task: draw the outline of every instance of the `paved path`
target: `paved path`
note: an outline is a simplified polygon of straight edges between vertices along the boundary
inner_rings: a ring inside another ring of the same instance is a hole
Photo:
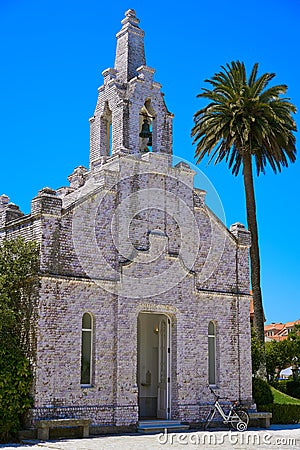
[[[148,435],[130,434],[132,435],[115,435],[77,439],[60,440],[43,442],[36,441],[29,444],[14,444],[0,445],[0,449],[11,450],[15,449],[20,450],[134,450],[195,449],[216,450],[222,448],[228,450],[241,450],[245,449],[250,450],[270,449],[293,450],[300,450],[300,424],[298,425],[274,425],[270,428],[266,430],[258,429],[252,429],[246,432],[242,433],[222,431],[204,432],[194,432]]]

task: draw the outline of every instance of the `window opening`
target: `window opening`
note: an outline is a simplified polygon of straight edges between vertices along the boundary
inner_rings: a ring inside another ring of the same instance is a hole
[[[211,385],[215,385],[216,383],[216,327],[214,323],[215,322],[210,321],[209,323],[208,330],[208,374],[209,384]]]
[[[81,385],[92,385],[92,337],[93,331],[92,316],[88,313],[84,313],[82,320],[82,334],[81,357]]]
[[[103,114],[101,117],[101,142],[102,154],[107,156],[111,156],[112,152],[112,114],[111,110],[110,110],[107,102],[106,102]]]

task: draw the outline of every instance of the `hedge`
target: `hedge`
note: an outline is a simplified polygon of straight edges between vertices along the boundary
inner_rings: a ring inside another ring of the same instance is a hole
[[[272,384],[276,389],[292,397],[300,399],[300,381],[286,380],[281,380]]]
[[[266,381],[259,378],[254,377],[252,380],[252,384],[253,396],[254,400],[257,405],[264,405],[273,403],[273,394],[269,385]]]
[[[274,404],[262,405],[257,405],[257,411],[266,411],[272,413],[272,417],[271,422],[274,424],[291,424],[300,423],[300,405],[294,404],[284,404],[272,403]]]

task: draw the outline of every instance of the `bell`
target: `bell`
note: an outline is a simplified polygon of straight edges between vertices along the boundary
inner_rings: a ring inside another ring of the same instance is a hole
[[[149,138],[149,142],[150,140],[150,138],[152,142],[152,132],[151,134],[149,123],[147,118],[145,118],[143,123],[142,126],[141,133],[140,131],[139,137],[144,138]],[[150,145],[149,143],[147,144]]]

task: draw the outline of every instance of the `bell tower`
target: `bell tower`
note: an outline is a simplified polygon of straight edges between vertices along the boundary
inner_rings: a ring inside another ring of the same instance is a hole
[[[139,28],[139,21],[134,10],[128,9],[122,22],[122,28],[117,34],[117,44],[114,68],[108,68],[102,72],[104,80],[103,85],[99,87],[98,99],[94,114],[90,119],[90,167],[92,171],[102,164],[110,157],[119,154],[137,154],[152,151],[157,153],[172,154],[172,124],[173,114],[168,111],[164,99],[164,95],[161,91],[161,85],[153,79],[155,70],[146,65],[144,45],[144,31]]]

